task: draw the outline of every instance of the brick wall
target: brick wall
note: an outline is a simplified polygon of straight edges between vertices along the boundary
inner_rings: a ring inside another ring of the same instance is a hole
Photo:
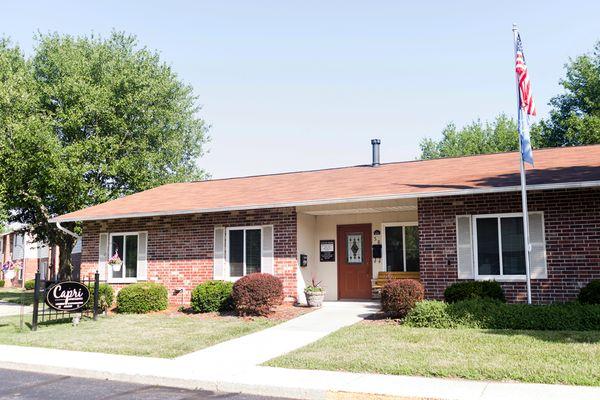
[[[537,191],[528,193],[528,205],[530,211],[544,211],[548,279],[532,280],[532,299],[534,303],[560,302],[574,300],[580,288],[593,279],[600,279],[600,191],[595,189]],[[503,193],[497,194],[475,195],[418,199],[421,277],[428,298],[442,298],[444,289],[450,284],[457,281],[456,215],[521,212],[521,193]],[[524,282],[502,284],[508,300],[521,302],[526,300],[526,287]]]
[[[13,259],[13,248],[15,236],[16,236],[13,232],[2,237],[4,241],[4,247],[3,260],[0,260],[0,264],[9,260],[21,263],[24,268],[22,281],[19,278],[19,273],[9,282],[5,282],[5,286],[21,287],[23,281],[31,280],[35,278],[35,273],[37,272],[40,259],[37,258]],[[3,274],[0,274],[0,279],[4,279]],[[47,261],[47,259],[41,259],[43,262],[43,260]]]
[[[283,280],[285,297],[296,298],[296,213],[294,208],[269,209],[157,217],[88,222],[84,223],[81,259],[81,269],[82,277],[95,272],[98,266],[99,233],[148,231],[148,280],[161,282],[169,289],[170,301],[175,304],[181,301],[181,296],[173,296],[173,289],[185,288],[183,300],[189,302],[190,292],[196,285],[213,277],[213,247],[215,226],[234,227],[241,226],[274,225],[274,274]],[[115,285],[117,289],[123,285]]]

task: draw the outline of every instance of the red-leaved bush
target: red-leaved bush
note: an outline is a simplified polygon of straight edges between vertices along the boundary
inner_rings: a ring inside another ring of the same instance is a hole
[[[381,292],[381,301],[383,311],[397,317],[404,317],[414,307],[416,303],[424,299],[424,290],[423,286],[419,281],[412,279],[402,279],[400,280],[396,280],[386,283]]]
[[[272,275],[264,273],[254,273],[238,279],[233,287],[232,296],[236,311],[242,316],[251,315],[257,315],[261,316],[268,315],[274,307],[281,304],[283,300],[283,286],[280,279]]]

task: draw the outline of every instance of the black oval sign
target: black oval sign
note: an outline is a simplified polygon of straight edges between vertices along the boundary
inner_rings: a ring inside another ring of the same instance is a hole
[[[78,282],[70,281],[58,283],[47,289],[46,304],[56,310],[61,311],[71,312],[79,310],[84,307],[89,300],[90,296],[90,292],[87,286]]]

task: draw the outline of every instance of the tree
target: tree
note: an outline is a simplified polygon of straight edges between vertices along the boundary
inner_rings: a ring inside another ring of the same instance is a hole
[[[544,120],[540,123],[542,144],[545,147],[570,146],[593,144],[600,143],[600,40],[591,54],[586,54],[579,56],[565,65],[566,71],[566,77],[559,82],[566,92],[553,98],[550,103],[553,108],[548,119]]]
[[[473,122],[459,129],[452,123],[448,124],[442,133],[443,138],[438,141],[428,138],[422,140],[420,144],[421,152],[421,159],[430,159],[446,157],[455,157],[467,155],[482,154],[512,151],[518,150],[518,136],[517,125],[515,121],[503,114],[499,114],[493,122],[487,122],[483,123],[479,120]],[[537,135],[535,130],[532,130],[532,142],[536,142]]]
[[[69,257],[76,240],[48,221],[52,217],[170,182],[202,179],[206,174],[196,165],[207,139],[205,123],[197,115],[199,108],[191,87],[181,82],[169,66],[160,61],[158,54],[138,45],[135,37],[114,32],[106,39],[95,37],[73,37],[56,34],[38,35],[33,57],[27,59],[18,48],[5,39],[0,41],[0,181],[0,204],[10,222],[22,222],[35,238],[60,247],[60,278],[69,278],[73,270]],[[67,229],[81,231],[77,223],[64,223]]]

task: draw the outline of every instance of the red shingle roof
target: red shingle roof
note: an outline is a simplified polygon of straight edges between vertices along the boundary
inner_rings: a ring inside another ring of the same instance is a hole
[[[508,191],[519,190],[519,153],[505,153],[433,160],[389,163],[374,167],[370,165],[300,172],[183,183],[169,184],[57,217],[53,221],[71,221],[109,219],[142,216],[210,212],[229,210],[321,204],[349,201],[436,196],[494,191]],[[528,187],[532,189],[545,189],[561,187],[600,186],[600,145],[536,150],[534,154],[536,166],[527,170]]]

